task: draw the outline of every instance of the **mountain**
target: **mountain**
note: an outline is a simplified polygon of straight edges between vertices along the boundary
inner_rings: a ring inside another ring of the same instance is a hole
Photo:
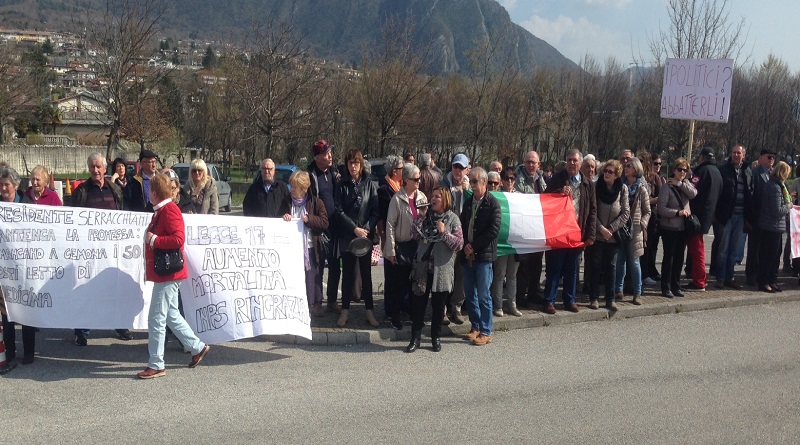
[[[491,37],[503,36],[496,60],[509,60],[518,70],[528,73],[539,67],[573,67],[577,66],[548,44],[512,22],[506,10],[494,0],[225,0],[164,0],[169,9],[162,21],[164,36],[184,40],[188,35],[202,40],[218,40],[235,42],[243,38],[254,23],[265,23],[272,17],[278,22],[291,22],[293,27],[302,34],[312,56],[336,59],[358,66],[364,49],[382,45],[382,36],[387,20],[394,19],[413,24],[415,45],[421,48],[432,47],[430,71],[434,73],[466,73],[470,71],[469,52],[479,42],[485,42]],[[85,17],[87,11],[103,11],[106,0],[0,0],[0,26],[55,29],[76,22],[66,19],[72,15],[78,18]]]

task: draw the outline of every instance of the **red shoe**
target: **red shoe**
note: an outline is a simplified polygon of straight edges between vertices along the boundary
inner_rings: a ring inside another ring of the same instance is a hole
[[[210,345],[206,345],[199,353],[193,356],[191,361],[189,365],[187,366],[190,368],[195,368],[203,359],[210,349]]]
[[[141,379],[149,379],[166,376],[166,370],[164,369],[159,370],[148,367],[144,371],[137,373],[137,377]]]

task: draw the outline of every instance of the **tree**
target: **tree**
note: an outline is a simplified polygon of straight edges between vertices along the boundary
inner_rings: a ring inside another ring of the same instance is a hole
[[[356,92],[353,104],[353,115],[357,125],[364,135],[363,146],[364,151],[371,152],[376,148],[372,154],[378,156],[386,156],[392,141],[402,140],[409,136],[408,132],[411,127],[402,125],[403,119],[408,117],[420,95],[429,87],[435,78],[423,75],[429,50],[425,49],[418,53],[414,48],[411,26],[404,26],[397,21],[388,21],[383,33],[384,46],[379,54],[366,54],[362,63],[361,76],[356,85]]]
[[[149,55],[153,40],[158,31],[157,25],[165,11],[163,0],[127,0],[119,1],[107,0],[105,10],[100,21],[89,20],[87,39],[89,44],[101,49],[91,59],[92,67],[106,83],[101,93],[107,108],[105,115],[109,126],[106,157],[111,157],[111,148],[118,143],[120,130],[126,118],[125,113],[136,109],[145,101],[128,92],[133,88],[136,93],[147,96],[166,72],[157,70],[145,71],[139,62]],[[139,120],[135,117],[126,121],[130,123]]]
[[[226,100],[233,101],[252,130],[244,139],[258,142],[257,152],[252,155],[259,158],[272,156],[273,150],[284,148],[296,141],[307,139],[315,134],[315,129],[309,125],[321,111],[327,108],[325,90],[326,82],[324,76],[317,73],[310,64],[302,60],[305,52],[302,39],[296,35],[290,24],[276,24],[270,19],[267,23],[255,26],[246,40],[243,57],[226,57],[225,81],[228,85]]]
[[[202,60],[202,65],[204,69],[209,69],[213,68],[217,66],[217,57],[210,44],[207,48]]]
[[[20,64],[15,61],[15,52],[16,47],[10,44],[0,45],[0,143],[4,143],[4,133],[2,129],[10,118],[28,107],[35,100],[36,96],[32,85],[31,78],[28,74],[28,68]]]

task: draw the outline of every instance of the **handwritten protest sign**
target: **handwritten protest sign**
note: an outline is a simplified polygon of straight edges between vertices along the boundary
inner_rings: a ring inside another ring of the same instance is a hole
[[[150,294],[150,286],[145,286],[142,253],[142,238],[152,215],[132,212],[118,212],[90,209],[2,203],[0,208],[0,281],[10,319],[29,326],[64,328],[146,328]]]
[[[123,328],[146,329],[152,283],[144,282],[143,237],[152,215],[144,213],[1,203],[0,211],[0,281],[11,320],[30,326],[60,328]],[[306,300],[303,261],[302,226],[299,221],[286,222],[279,219],[232,217],[212,215],[184,215],[186,230],[185,255],[190,277],[180,284],[186,319],[201,339],[210,344],[265,334],[292,334],[311,339],[310,322]]]
[[[661,101],[661,118],[696,120],[716,122],[728,122],[730,106],[734,59],[707,60],[703,59],[667,59],[664,68],[663,86]]]
[[[186,233],[186,250],[190,278],[180,284],[186,318],[192,328],[204,342],[213,344],[236,339],[268,334],[275,335],[289,333],[312,339],[305,287],[302,224],[299,220],[287,222],[280,219],[192,215],[185,215]]]

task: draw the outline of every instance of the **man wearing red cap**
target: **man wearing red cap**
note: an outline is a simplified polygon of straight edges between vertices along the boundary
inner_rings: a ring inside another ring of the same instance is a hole
[[[335,225],[333,192],[340,178],[339,173],[333,165],[333,145],[328,144],[326,140],[321,139],[312,146],[313,161],[307,168],[311,181],[310,191],[312,196],[320,198],[325,206],[329,223],[328,229],[325,233],[329,241],[329,254],[325,261],[328,268],[327,297],[328,310],[333,312],[340,313],[341,309],[337,302],[339,283],[341,273],[340,264],[338,258],[337,243],[333,236],[337,231]]]

